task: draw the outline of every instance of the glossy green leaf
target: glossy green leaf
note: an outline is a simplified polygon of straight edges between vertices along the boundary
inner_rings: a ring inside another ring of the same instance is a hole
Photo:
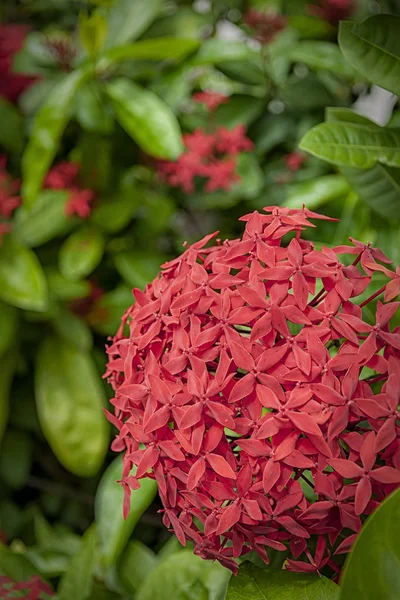
[[[90,596],[93,585],[93,575],[96,557],[96,547],[97,543],[95,526],[92,526],[85,534],[83,540],[81,550],[72,559],[68,569],[61,580],[58,589],[57,600],[86,600]]]
[[[78,316],[67,310],[60,310],[52,323],[55,331],[60,337],[71,344],[76,346],[79,350],[89,350],[93,344],[93,340],[91,332],[86,323]]]
[[[0,443],[1,441],[7,424],[9,413],[9,395],[16,364],[16,358],[14,353],[8,352],[3,356],[1,356],[0,385]]]
[[[195,66],[222,63],[232,61],[261,61],[259,52],[250,48],[250,47],[243,42],[229,41],[215,38],[211,38],[205,41],[204,41],[199,51],[191,61],[191,65]]]
[[[103,65],[103,61],[106,63],[119,61],[136,59],[149,60],[160,60],[171,59],[175,60],[182,59],[196,50],[200,45],[200,41],[190,38],[164,37],[151,39],[141,40],[129,45],[118,46],[109,50],[102,55],[102,59],[99,64],[100,69]]]
[[[69,119],[72,101],[79,87],[87,76],[86,71],[76,70],[69,74],[57,84],[53,88],[35,116],[30,135],[22,160],[22,167],[23,181],[22,192],[25,204],[29,206],[35,201],[43,180],[56,154],[62,134]]]
[[[239,574],[231,579],[227,594],[226,600],[332,600],[339,600],[339,587],[328,579],[317,574],[301,574],[282,570],[272,572],[257,567],[249,562],[245,562],[240,565]]]
[[[400,167],[400,130],[379,128],[374,125],[369,126],[355,123],[329,122],[318,125],[310,130],[302,139],[299,145],[301,149],[305,150],[319,158],[340,166],[347,166],[365,169],[372,167],[378,162],[393,167]]]
[[[48,304],[46,279],[39,261],[37,257],[32,250],[21,245],[14,239],[10,236],[6,236],[3,240],[0,250],[0,298],[6,302],[20,308],[36,311],[45,311]]]
[[[17,239],[23,244],[31,247],[35,247],[48,242],[55,237],[67,231],[72,225],[71,220],[65,214],[65,206],[69,195],[67,191],[61,190],[50,189],[41,191],[37,197],[36,201],[30,210],[22,206],[17,214],[14,232]]]
[[[206,561],[187,550],[183,550],[168,556],[157,565],[143,582],[135,596],[136,600],[164,600],[169,597],[178,600],[223,600],[231,573],[217,562]],[[256,600],[255,596],[252,600]]]
[[[345,61],[336,43],[331,42],[321,41],[313,41],[300,41],[290,50],[290,57],[292,61],[305,64],[311,69],[331,71],[335,73],[349,78],[354,77],[354,71]]]
[[[146,578],[158,563],[157,555],[150,549],[137,539],[129,542],[118,562],[118,575],[125,588],[131,593],[135,593]]]
[[[107,85],[106,89],[119,122],[127,132],[145,152],[157,158],[176,159],[182,151],[183,147],[179,125],[177,120],[170,108],[157,96],[152,92],[141,87],[131,82],[127,79],[118,79]]]
[[[355,123],[371,126],[375,126],[375,123],[363,115],[358,113],[351,109],[346,107],[327,107],[325,111],[325,118],[326,122],[335,121]]]
[[[157,254],[153,254],[149,252],[141,253],[134,251],[132,252],[125,252],[117,254],[114,259],[116,267],[119,272],[126,282],[133,287],[143,288],[150,282],[151,282],[160,270],[160,266],[166,258]]]
[[[115,563],[124,548],[141,516],[153,501],[157,491],[157,486],[154,480],[148,479],[142,479],[140,488],[131,492],[131,512],[125,521],[122,514],[124,494],[122,487],[117,481],[122,478],[122,462],[121,457],[117,457],[106,470],[101,480],[97,491],[95,503],[95,516],[100,546],[100,559],[102,567],[106,568]]]
[[[94,475],[101,466],[108,444],[108,427],[102,411],[105,401],[104,391],[90,355],[56,337],[47,337],[40,346],[37,355],[35,379],[35,395],[38,414],[43,432],[53,451],[62,464],[72,472],[80,476],[87,477]]]
[[[130,0],[116,0],[113,4],[107,18],[108,26],[108,34],[106,42],[106,48],[125,45],[128,41],[138,38],[148,27],[159,14],[161,7],[161,0],[136,0],[133,2]]]
[[[342,197],[350,192],[350,185],[344,176],[332,174],[318,177],[314,179],[290,185],[287,198],[284,205],[290,208],[301,208],[304,204],[311,210],[315,210],[326,203],[335,199]]]
[[[0,302],[0,359],[5,352],[11,345],[15,343],[16,335],[18,324],[18,313],[15,307]]]
[[[10,152],[20,152],[23,144],[23,120],[20,113],[16,107],[4,98],[0,96],[0,120],[1,124],[0,131],[0,145]]]
[[[0,543],[0,572],[5,575],[16,581],[25,581],[37,573],[37,571],[33,564],[23,555],[12,551],[6,546]]]
[[[73,106],[72,111],[76,119],[83,129],[87,131],[102,134],[108,134],[112,132],[113,126],[113,116],[100,87],[96,81],[88,80],[78,89],[73,101]]]
[[[105,241],[102,235],[98,230],[88,227],[84,227],[70,235],[60,248],[59,255],[59,266],[61,274],[68,279],[74,281],[84,278],[92,272],[101,261],[103,254],[105,245]]]
[[[2,441],[0,457],[0,476],[2,481],[14,489],[20,489],[25,485],[30,472],[32,460],[32,438],[25,433],[15,430],[8,430],[5,435]]]
[[[397,600],[400,596],[400,490],[397,490],[382,503],[378,508],[367,520],[346,562],[341,582],[341,589],[340,600],[351,600],[358,598],[365,600]]]
[[[350,65],[369,81],[400,96],[400,38],[399,34],[400,24],[400,16],[385,14],[379,14],[371,17],[360,23],[345,21],[340,23],[338,40],[341,51]]]

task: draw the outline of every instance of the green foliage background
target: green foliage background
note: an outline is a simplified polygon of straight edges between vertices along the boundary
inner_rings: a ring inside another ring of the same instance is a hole
[[[193,556],[190,548],[184,549],[163,529],[154,482],[149,481],[132,494],[132,514],[126,522],[122,518],[122,490],[115,482],[121,475],[121,462],[108,449],[113,435],[102,414],[111,392],[100,378],[105,369],[104,343],[116,330],[123,312],[132,302],[131,287],[145,287],[164,260],[179,253],[185,240],[191,242],[218,228],[223,239],[240,233],[239,215],[273,204],[310,208],[340,219],[340,224],[321,223],[313,236],[317,244],[334,245],[346,242],[348,236],[380,246],[395,263],[400,263],[400,113],[396,108],[386,128],[356,113],[349,107],[373,82],[398,95],[400,68],[400,16],[380,14],[360,23],[372,7],[378,14],[397,10],[394,2],[361,3],[354,23],[342,22],[339,31],[325,21],[309,14],[306,1],[220,0],[206,2],[147,0],[95,0],[87,3],[68,0],[35,0],[7,4],[0,13],[3,21],[30,23],[33,29],[14,63],[14,71],[41,76],[22,96],[18,108],[0,98],[0,149],[7,154],[9,171],[22,178],[23,205],[16,211],[12,234],[5,237],[0,248],[0,436],[0,527],[9,543],[0,547],[0,572],[20,581],[37,572],[55,587],[58,599],[222,600],[231,575],[220,566]],[[181,132],[244,124],[255,149],[239,158],[240,181],[229,191],[186,195],[159,182],[155,174],[153,158],[175,159],[183,149]],[[96,190],[97,204],[88,220],[65,218],[66,191],[41,189],[50,166],[62,159],[81,162],[83,185]],[[288,19],[288,27],[263,49],[250,38],[240,16],[249,7],[279,11]],[[334,584],[288,573],[288,582],[281,571],[266,583],[265,598],[275,599],[273,588],[288,585],[288,598],[296,598],[304,583],[311,599],[338,597]],[[248,562],[226,596],[231,600],[250,600],[252,585],[259,589],[257,567]],[[191,99],[192,92],[211,89],[230,96],[211,116]],[[63,72],[48,47],[47,40],[60,40],[75,50],[70,72]],[[70,307],[90,296],[90,279],[105,290],[82,319]],[[308,155],[302,167],[292,174],[283,158],[300,147]],[[342,598],[352,597],[350,565]],[[233,31],[233,39],[223,39],[226,30]]]

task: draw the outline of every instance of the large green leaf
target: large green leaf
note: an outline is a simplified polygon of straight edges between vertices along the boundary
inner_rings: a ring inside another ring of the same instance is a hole
[[[62,245],[59,252],[59,266],[61,274],[68,279],[74,281],[84,278],[92,272],[101,260],[104,251],[105,241],[101,233],[95,228],[85,227],[71,234]]]
[[[327,578],[314,574],[301,574],[282,570],[271,572],[265,569],[260,569],[250,562],[241,563],[237,577],[232,577],[225,600],[332,600],[338,600],[339,587]]]
[[[353,600],[357,598],[364,600],[397,600],[400,596],[400,490],[397,490],[368,518],[346,562],[341,583],[341,589],[340,600]]]
[[[0,97],[0,120],[1,124],[0,131],[0,145],[4,147],[7,151],[14,152],[18,152],[22,149],[23,141],[23,120],[21,114],[15,106],[2,97]]]
[[[126,79],[120,78],[109,84],[106,89],[119,122],[127,132],[145,152],[157,158],[176,159],[182,151],[183,147],[179,125],[177,120],[170,108],[154,93],[135,84]]]
[[[300,148],[328,162],[339,165],[367,169],[379,162],[388,166],[400,167],[400,130],[379,128],[374,125],[365,125],[356,123],[328,122],[315,126],[303,137],[300,143]]]
[[[160,255],[147,252],[145,253],[134,251],[132,252],[126,252],[117,254],[114,259],[116,267],[119,272],[126,282],[133,287],[144,288],[156,276],[160,269],[160,265],[164,262],[165,258]]]
[[[103,95],[101,86],[95,81],[89,80],[82,85],[78,90],[74,98],[72,111],[76,119],[83,129],[87,131],[102,134],[108,134],[112,132],[114,122],[112,112],[110,108],[107,104]]]
[[[18,313],[14,306],[0,302],[0,358],[11,345],[15,342],[18,323]]]
[[[294,184],[289,187],[287,199],[284,205],[291,208],[301,208],[305,204],[310,210],[314,210],[334,199],[342,197],[350,192],[350,187],[345,177],[333,174],[334,175],[325,175],[306,181]]]
[[[61,137],[70,116],[72,101],[79,87],[87,76],[86,72],[82,70],[75,70],[53,87],[39,110],[36,114],[33,122],[29,140],[24,153],[22,161],[23,184],[22,191],[24,202],[28,205],[32,205],[39,191],[44,177],[56,154]]]
[[[118,575],[126,589],[134,594],[146,578],[158,563],[157,555],[148,547],[138,540],[132,540],[127,546],[119,560],[118,565]]]
[[[327,107],[325,111],[325,118],[326,122],[335,121],[357,123],[364,125],[372,126],[376,125],[378,127],[375,123],[363,115],[358,113],[351,109],[346,107]]]
[[[135,596],[136,600],[163,600],[170,598],[176,600],[223,600],[231,573],[217,562],[205,561],[188,550],[183,550],[176,553],[169,555],[154,568],[143,582]],[[256,596],[251,600],[257,600]]]
[[[80,476],[93,476],[101,466],[108,443],[108,427],[102,411],[105,401],[104,391],[90,355],[56,337],[47,337],[40,346],[37,355],[35,379],[35,393],[38,415],[44,435],[61,463],[72,472]]]
[[[139,37],[148,27],[159,14],[161,7],[161,0],[116,0],[113,4],[109,13],[107,21],[108,25],[108,33],[105,46],[108,48],[124,45],[129,41]]]
[[[333,42],[319,41],[302,41],[294,45],[289,54],[292,61],[296,62],[303,63],[312,69],[321,70],[327,70],[346,77],[354,77],[354,72],[352,68],[347,65],[337,45]]]
[[[25,245],[32,247],[36,247],[49,241],[56,236],[66,232],[71,226],[71,219],[68,219],[65,214],[65,208],[69,195],[67,191],[61,190],[50,189],[41,191],[38,196],[35,203],[30,210],[22,206],[16,215],[16,224],[14,229],[15,237]]]
[[[148,479],[142,479],[140,488],[131,492],[131,510],[127,519],[123,519],[123,505],[124,493],[122,487],[117,481],[122,478],[122,462],[121,457],[117,457],[106,470],[101,480],[96,494],[95,507],[95,515],[100,547],[99,551],[101,565],[104,569],[115,563],[124,548],[143,512],[150,506],[157,492],[157,486],[154,480]]]
[[[39,261],[37,257],[32,250],[21,245],[14,239],[10,236],[6,236],[3,240],[0,250],[0,298],[11,305],[26,309],[37,311],[45,311],[48,304],[46,279]]]
[[[0,442],[1,442],[7,423],[9,412],[9,394],[16,364],[16,358],[14,353],[7,352],[4,356],[1,357],[0,382]]]
[[[232,61],[261,61],[260,55],[258,51],[251,49],[248,45],[243,42],[230,41],[214,38],[210,38],[203,43],[199,51],[190,63],[194,66],[221,63]]]
[[[99,68],[103,68],[103,61],[106,63],[118,61],[135,59],[150,60],[181,59],[196,50],[200,44],[198,40],[187,38],[165,37],[151,39],[141,40],[132,44],[120,46],[110,49],[102,55],[102,59],[99,64]]]
[[[80,551],[73,557],[67,570],[60,582],[57,595],[57,600],[86,600],[90,596],[93,585],[93,575],[95,564],[96,554],[96,531],[93,525],[84,535],[83,542]]]
[[[360,23],[349,22],[345,21],[340,24],[338,41],[341,50],[348,63],[356,69],[366,79],[400,96],[400,16],[381,14],[371,17]]]

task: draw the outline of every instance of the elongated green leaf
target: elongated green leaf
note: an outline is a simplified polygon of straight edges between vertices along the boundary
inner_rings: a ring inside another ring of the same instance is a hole
[[[6,236],[0,248],[0,298],[6,302],[20,308],[36,311],[45,311],[48,303],[46,279],[39,261],[33,251],[21,245],[10,236]]]
[[[122,126],[144,151],[155,157],[173,160],[179,156],[183,148],[179,124],[170,108],[157,96],[153,92],[144,89],[126,79],[118,79],[108,85],[106,89],[116,114],[118,120]]]
[[[38,349],[35,379],[35,393],[38,415],[44,434],[58,459],[70,471],[81,476],[92,476],[97,472],[102,463],[108,443],[108,427],[102,411],[105,401],[104,392],[90,355],[56,337],[47,337]]]
[[[341,50],[349,64],[368,80],[400,96],[400,38],[399,34],[400,22],[400,16],[382,14],[373,16],[360,23],[349,22],[345,21],[340,23],[338,42]]]
[[[142,479],[140,488],[131,492],[131,508],[129,516],[125,521],[122,514],[124,494],[122,487],[117,481],[122,477],[122,459],[118,456],[108,468],[101,479],[96,495],[95,506],[95,515],[100,546],[100,559],[103,569],[115,563],[125,546],[142,514],[152,502],[157,492],[157,486],[154,480],[148,479]]]
[[[232,61],[240,61],[253,60],[257,62],[262,62],[258,51],[252,49],[243,42],[238,42],[230,41],[214,38],[210,38],[203,43],[199,51],[190,63],[194,66],[197,65],[202,65],[222,63]]]
[[[345,61],[337,45],[333,42],[317,41],[301,41],[294,45],[290,52],[290,57],[292,61],[303,63],[312,69],[323,70],[327,70],[346,77],[354,77],[354,71]]]
[[[127,42],[140,36],[148,27],[159,14],[161,7],[161,0],[135,0],[133,3],[132,0],[116,0],[113,4],[108,16],[108,34],[105,46],[109,48],[126,44]]]
[[[350,192],[350,186],[345,177],[338,175],[324,175],[314,179],[295,184],[290,186],[288,196],[285,202],[285,206],[292,208],[301,208],[305,203],[310,210],[314,210],[334,199],[342,197]]]
[[[0,359],[5,352],[13,342],[14,342],[18,324],[18,313],[15,307],[0,302]]]
[[[368,518],[346,562],[341,583],[341,589],[340,600],[352,600],[359,598],[365,600],[395,600],[400,597],[400,490],[397,490]]]
[[[54,329],[58,335],[71,344],[76,346],[79,350],[89,350],[93,344],[92,334],[89,328],[83,320],[68,310],[60,310],[53,322]]]
[[[364,125],[375,126],[380,127],[365,116],[356,112],[350,108],[344,107],[327,107],[325,111],[325,118],[326,122],[335,121],[357,123]]]
[[[16,358],[14,353],[8,352],[3,356],[1,358],[0,383],[0,442],[1,442],[7,423],[9,412],[9,394],[16,364]]]
[[[96,531],[93,525],[85,534],[80,551],[72,559],[69,567],[61,581],[58,589],[57,600],[85,600],[90,596],[93,585],[93,573],[95,565],[96,553]]]
[[[299,145],[301,149],[305,150],[317,157],[337,165],[368,169],[378,162],[393,167],[400,167],[400,130],[379,128],[375,126],[370,126],[359,124],[336,122],[329,122],[315,126],[303,137]]]
[[[70,235],[60,248],[59,257],[59,266],[61,274],[68,279],[74,281],[84,278],[92,272],[99,263],[103,255],[105,242],[103,237],[99,231],[88,227],[84,227]]]
[[[0,120],[1,124],[0,131],[0,144],[7,150],[11,152],[18,152],[22,149],[23,141],[23,120],[21,115],[16,107],[4,98],[0,96]]]
[[[240,565],[238,576],[231,579],[227,594],[226,600],[337,600],[339,596],[339,587],[327,578],[314,574],[301,574],[282,570],[273,572],[259,568],[247,561]]]
[[[117,269],[126,282],[133,287],[143,288],[155,277],[159,270],[160,266],[164,261],[164,257],[157,254],[133,252],[126,252],[124,253],[120,253],[115,256],[115,264]]]
[[[34,118],[29,141],[24,153],[22,163],[23,182],[22,191],[24,202],[29,206],[33,204],[40,189],[43,179],[55,156],[61,136],[69,119],[72,101],[76,92],[87,75],[85,71],[77,70],[69,74],[60,82],[54,86]]]
[[[74,98],[72,110],[77,120],[84,130],[91,132],[102,134],[108,134],[112,132],[114,122],[112,112],[105,99],[102,93],[102,89],[97,82],[91,80],[84,83],[78,90]]]
[[[154,568],[143,582],[135,596],[136,600],[164,600],[169,597],[178,600],[223,600],[228,582],[231,576],[230,572],[219,564],[204,560],[187,550],[183,550],[176,553],[169,555]],[[251,600],[257,600],[256,596]]]
[[[150,549],[137,539],[129,542],[120,559],[118,565],[118,574],[125,588],[131,593],[135,593],[146,578],[158,563],[157,555]]]
[[[36,247],[49,241],[56,236],[66,232],[71,226],[71,220],[66,217],[65,212],[65,207],[68,197],[68,192],[61,190],[55,190],[51,189],[41,191],[37,197],[36,202],[30,210],[23,207],[18,211],[14,233],[17,239],[25,245],[32,247]]]
[[[37,574],[37,570],[27,558],[21,554],[17,554],[4,545],[0,543],[0,571],[15,581],[23,581],[27,580],[33,575]]]
[[[102,59],[99,64],[100,69],[104,62],[112,62],[135,59],[150,60],[181,59],[193,52],[201,45],[198,40],[188,38],[166,37],[164,38],[158,38],[143,40],[137,42],[129,45],[125,45],[110,49],[102,55]]]
[[[363,201],[375,211],[384,217],[396,220],[400,220],[400,169],[396,169],[385,165],[378,164],[371,169],[361,170],[348,167],[341,167],[341,171],[355,191]]]

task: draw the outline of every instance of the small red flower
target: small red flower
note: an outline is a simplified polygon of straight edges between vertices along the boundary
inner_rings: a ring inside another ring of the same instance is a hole
[[[297,172],[302,166],[307,159],[307,157],[304,153],[298,152],[293,152],[283,157],[286,165],[291,172]]]
[[[209,112],[213,112],[222,104],[228,103],[229,99],[226,95],[220,93],[214,92],[206,91],[204,92],[198,92],[192,95],[192,99],[197,103],[202,104],[206,107]]]
[[[351,16],[356,9],[356,0],[319,0],[319,6],[311,5],[308,6],[309,12],[329,22],[334,26],[338,25],[339,21],[347,19]]]
[[[66,189],[71,191],[65,207],[65,215],[72,216],[75,214],[81,218],[85,219],[90,216],[92,209],[92,204],[95,197],[93,190],[81,188],[78,180],[79,173],[81,166],[77,163],[65,161],[51,168],[46,177],[44,183],[44,188],[57,189]]]
[[[329,219],[304,208],[265,207],[263,214],[255,212],[240,218],[246,224],[242,238],[208,246],[215,233],[186,248],[181,256],[163,265],[161,274],[142,291],[133,289],[136,302],[125,314],[118,332],[108,349],[109,362],[106,375],[114,389],[114,413],[106,415],[118,431],[111,448],[124,454],[125,515],[129,507],[130,488],[135,489],[143,477],[156,479],[163,506],[163,523],[174,531],[180,543],[193,542],[197,556],[217,560],[236,573],[236,559],[253,550],[268,564],[268,548],[288,552],[289,570],[318,573],[327,566],[339,574],[335,556],[349,551],[363,520],[400,484],[400,436],[398,404],[400,397],[400,329],[391,325],[400,303],[393,302],[398,275],[382,264],[390,262],[382,252],[352,239],[352,246],[318,250],[300,235],[313,219]],[[357,305],[357,298],[369,288],[375,269],[388,277],[382,288]],[[366,321],[363,306],[376,314],[374,326]],[[314,500],[304,494],[302,483],[313,489]],[[390,301],[374,301],[390,288]],[[343,264],[337,256],[345,253],[354,260]],[[129,475],[134,464],[137,468],[136,477]],[[124,336],[124,325],[129,325],[129,336]]]
[[[30,30],[30,26],[15,24],[11,25],[0,24],[0,96],[4,97],[9,101],[15,103],[21,94],[37,80],[37,77],[13,72],[12,66],[14,55],[22,49],[25,39]]]
[[[28,580],[20,582],[16,582],[9,578],[10,577],[0,575],[0,596],[2,600],[11,600],[15,598],[22,598],[26,600],[44,600],[47,598],[55,596],[50,586],[43,582],[38,575],[31,576]]]
[[[285,17],[275,14],[262,12],[250,8],[243,16],[243,22],[250,27],[253,31],[254,38],[263,44],[268,44],[272,42],[278,33],[285,29],[287,25],[287,21]]]

